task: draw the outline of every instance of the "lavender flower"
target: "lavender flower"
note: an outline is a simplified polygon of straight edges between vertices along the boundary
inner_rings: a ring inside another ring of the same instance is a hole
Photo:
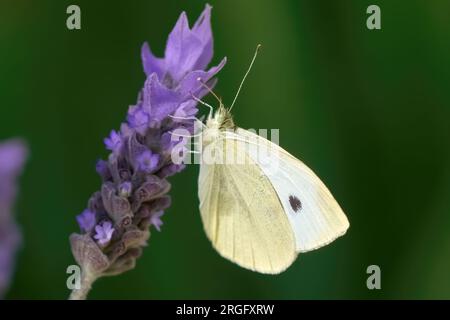
[[[168,39],[164,58],[155,58],[146,42],[142,48],[142,57],[144,70],[147,78],[139,95],[137,103],[129,108],[126,122],[121,125],[120,132],[112,131],[109,137],[104,140],[107,149],[112,151],[107,160],[101,160],[97,163],[96,170],[103,182],[100,190],[94,193],[88,203],[88,209],[77,218],[82,234],[72,234],[70,238],[72,251],[77,262],[82,268],[82,289],[73,292],[71,298],[76,299],[85,298],[92,282],[99,277],[109,275],[117,275],[133,268],[149,238],[151,225],[159,232],[162,225],[161,217],[172,202],[169,195],[170,185],[166,178],[182,170],[185,165],[172,163],[171,156],[172,149],[181,141],[177,139],[171,139],[171,132],[178,129],[184,129],[192,133],[194,125],[192,120],[174,120],[173,116],[189,117],[197,114],[196,101],[192,100],[193,95],[201,99],[207,92],[200,84],[198,77],[211,86],[215,84],[214,77],[226,63],[224,58],[218,66],[206,69],[213,55],[213,41],[210,22],[211,8],[208,4],[193,27],[189,28],[186,14],[182,13]]]
[[[110,137],[104,139],[104,142],[107,149],[110,150],[115,153],[120,153],[122,146],[122,139],[119,133],[118,133],[114,130],[112,130],[110,134]]]
[[[157,212],[153,215],[152,216],[150,220],[151,225],[153,225],[159,232],[160,230],[160,229],[163,224],[162,220],[160,219],[164,213],[164,211],[160,211],[158,212]]]
[[[96,221],[95,213],[89,210],[89,209],[85,209],[81,214],[76,217],[76,219],[80,227],[84,232],[88,232],[92,230],[95,227]]]
[[[100,246],[104,247],[104,246],[108,245],[112,237],[113,231],[114,233],[114,228],[112,228],[112,226],[111,222],[107,221],[103,222],[103,223],[96,226],[95,229],[96,234],[94,236],[95,240],[96,239]]]
[[[131,195],[132,191],[132,184],[130,181],[126,181],[122,183],[121,183],[119,187],[119,195],[122,197],[128,198]]]
[[[16,180],[21,171],[26,158],[27,150],[24,143],[19,140],[11,140],[0,144],[0,298],[3,296],[9,285],[14,268],[14,257],[21,240],[20,231],[12,216],[13,204],[17,191]]]
[[[138,169],[143,172],[148,173],[152,173],[157,167],[159,160],[160,156],[158,154],[154,154],[149,150],[145,150],[137,157]]]

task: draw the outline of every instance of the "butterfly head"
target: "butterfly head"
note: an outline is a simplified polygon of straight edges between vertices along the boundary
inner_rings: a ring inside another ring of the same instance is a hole
[[[229,109],[225,108],[221,102],[219,107],[215,113],[209,115],[206,121],[206,126],[202,133],[203,143],[206,145],[220,138],[224,131],[229,130],[235,131],[236,127],[234,123]]]
[[[217,110],[214,114],[210,114],[206,122],[206,126],[209,128],[213,128],[219,130],[226,130],[233,129],[233,131],[236,127],[232,118],[232,116],[230,110],[228,109],[220,102],[219,108]]]

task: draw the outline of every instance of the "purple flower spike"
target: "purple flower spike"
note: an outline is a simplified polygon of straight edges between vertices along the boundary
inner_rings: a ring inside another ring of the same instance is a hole
[[[170,206],[171,200],[168,194],[171,186],[166,178],[183,170],[186,165],[173,162],[171,155],[174,147],[182,147],[187,142],[180,138],[172,139],[172,132],[182,131],[193,134],[194,130],[194,120],[175,119],[174,117],[195,117],[198,110],[196,102],[192,95],[201,98],[208,92],[201,86],[199,78],[211,87],[216,83],[216,75],[225,64],[225,58],[215,67],[207,69],[213,54],[213,41],[210,21],[211,7],[207,5],[197,22],[190,29],[185,12],[182,13],[168,38],[164,58],[157,58],[151,52],[147,43],[142,46],[142,58],[146,79],[135,104],[128,109],[126,121],[121,124],[119,132],[113,131],[104,141],[107,149],[112,151],[106,161],[97,162],[97,171],[102,179],[102,186],[91,197],[88,203],[89,215],[85,214],[78,218],[82,230],[81,234],[72,234],[70,238],[72,250],[75,259],[91,282],[100,276],[120,274],[134,268],[137,258],[147,244],[150,234],[150,225],[159,231],[163,223],[161,219],[164,211]],[[73,298],[83,298],[86,293],[74,291]],[[106,221],[93,227],[91,221]]]
[[[101,246],[105,246],[108,245],[112,237],[113,231],[114,233],[114,228],[112,228],[112,226],[111,222],[107,221],[106,221],[101,224],[96,226],[95,225],[95,229],[96,235],[95,233],[94,237]]]
[[[89,210],[90,209],[85,209],[81,214],[76,217],[76,219],[82,231],[87,232],[91,231],[94,227],[96,223],[96,220],[95,213]]]
[[[13,217],[13,205],[17,192],[17,176],[21,173],[27,154],[27,149],[24,143],[19,140],[11,140],[0,144],[0,300],[9,286],[14,269],[14,265],[15,255],[21,241],[21,236],[20,231]]]

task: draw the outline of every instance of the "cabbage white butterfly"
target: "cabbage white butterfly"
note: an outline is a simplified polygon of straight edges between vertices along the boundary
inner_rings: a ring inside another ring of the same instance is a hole
[[[208,149],[214,159],[220,158],[224,160],[227,155],[240,155],[242,161],[216,161],[201,162],[198,182],[201,217],[206,234],[219,254],[244,268],[267,274],[276,274],[282,272],[291,265],[299,253],[313,250],[328,244],[345,233],[349,226],[347,218],[330,192],[318,177],[302,162],[277,145],[251,132],[235,126],[230,113],[245,80],[256,58],[258,47],[249,68],[242,81],[230,109],[226,109],[214,93],[202,82],[205,87],[219,100],[220,106],[214,115],[209,114],[201,136],[201,142],[203,146],[202,156]],[[202,100],[196,99],[200,103],[212,108]],[[275,172],[271,166],[275,161],[277,165]],[[262,149],[267,152],[258,152]]]

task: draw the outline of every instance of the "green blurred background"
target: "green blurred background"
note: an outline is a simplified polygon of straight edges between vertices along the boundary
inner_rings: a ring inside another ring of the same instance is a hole
[[[348,216],[351,226],[346,236],[323,249],[302,255],[287,271],[277,276],[267,276],[246,271],[223,259],[213,250],[203,231],[198,210],[197,183],[198,166],[193,166],[171,179],[173,204],[164,217],[163,232],[154,232],[135,270],[118,277],[106,278],[96,282],[89,298],[159,299],[174,298],[356,299],[450,298],[450,18],[450,1],[320,1],[228,0],[212,1],[216,64],[226,54],[229,62],[220,75],[216,90],[229,104],[258,43],[264,46],[234,110],[235,120],[243,128],[279,128],[281,145],[313,168],[331,190]],[[19,135],[28,140],[32,154],[21,181],[21,192],[16,212],[24,233],[24,245],[19,255],[15,278],[7,298],[66,299],[66,267],[74,263],[68,243],[69,233],[79,230],[74,217],[85,208],[88,198],[101,184],[94,170],[96,159],[108,156],[101,140],[114,128],[118,128],[144,81],[139,48],[147,40],[158,55],[162,55],[166,38],[181,11],[186,10],[192,24],[203,9],[205,1],[34,1],[0,1],[0,7],[0,139]],[[69,31],[66,27],[66,9],[69,4],[79,4],[82,12],[82,31]],[[372,264],[380,265],[382,272],[382,290],[369,291],[366,287],[366,267]],[[371,3],[381,6],[382,30],[369,31],[366,27],[366,9]]]

